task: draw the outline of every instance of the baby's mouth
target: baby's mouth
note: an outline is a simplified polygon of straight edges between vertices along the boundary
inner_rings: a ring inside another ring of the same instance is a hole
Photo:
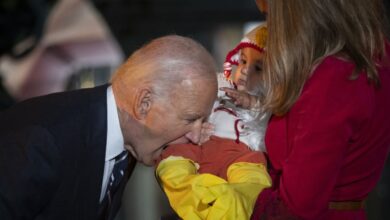
[[[243,80],[239,79],[237,83],[237,85],[244,86],[245,86],[246,82]]]

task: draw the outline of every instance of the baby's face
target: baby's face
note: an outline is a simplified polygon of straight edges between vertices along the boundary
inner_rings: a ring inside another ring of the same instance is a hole
[[[236,84],[238,90],[248,92],[252,94],[258,94],[260,91],[260,83],[262,79],[263,61],[264,54],[252,48],[242,48],[240,54],[240,58],[238,66],[233,76],[233,80]]]

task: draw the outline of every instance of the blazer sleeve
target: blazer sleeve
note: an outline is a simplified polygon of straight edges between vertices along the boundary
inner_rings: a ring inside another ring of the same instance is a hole
[[[33,219],[38,214],[43,211],[48,204],[53,193],[56,189],[59,176],[59,169],[60,159],[58,150],[53,137],[47,129],[36,126],[32,126],[0,132],[0,215],[4,219]]]

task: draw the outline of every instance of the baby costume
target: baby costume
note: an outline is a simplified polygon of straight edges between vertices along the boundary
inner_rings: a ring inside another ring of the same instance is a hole
[[[200,146],[191,144],[178,144],[169,146],[162,154],[162,159],[156,170],[156,174],[167,196],[172,207],[182,219],[249,219],[256,199],[261,190],[271,186],[271,181],[266,169],[266,159],[261,151],[265,151],[264,141],[263,139],[269,115],[260,108],[248,110],[237,107],[225,96],[224,92],[220,91],[208,121],[215,125],[215,131],[208,141]],[[237,47],[228,53],[224,67],[224,74],[218,74],[218,87],[235,87],[234,83],[229,79],[233,64],[237,66],[238,62],[240,49],[248,47],[264,52],[264,47],[266,35],[266,26],[259,26],[244,37]]]

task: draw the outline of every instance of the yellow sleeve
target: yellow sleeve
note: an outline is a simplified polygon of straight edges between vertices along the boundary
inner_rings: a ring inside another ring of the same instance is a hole
[[[167,196],[171,206],[182,219],[207,219],[210,206],[209,205],[215,198],[207,186],[218,185],[226,182],[225,180],[216,176],[209,174],[198,174],[196,164],[191,160],[180,157],[175,157],[171,156],[160,162],[156,170],[156,174],[159,179],[164,191]]]
[[[217,176],[209,174],[198,174],[196,165],[193,161],[180,157],[169,157],[161,162],[157,168],[156,173],[167,196],[172,207],[181,218],[186,220],[207,219],[213,220],[224,219],[240,220],[249,219],[253,209],[254,203],[259,192],[264,188],[270,186],[270,179],[266,174],[264,166],[248,163],[237,163],[230,166],[228,170],[228,178],[231,183]]]

